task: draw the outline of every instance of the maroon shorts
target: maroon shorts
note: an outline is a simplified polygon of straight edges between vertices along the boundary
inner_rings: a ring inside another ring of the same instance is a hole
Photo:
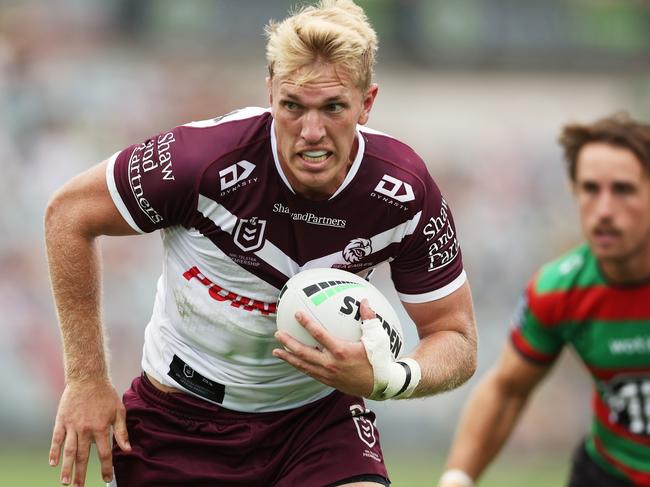
[[[118,487],[182,486],[301,487],[322,487],[363,480],[388,484],[378,433],[374,425],[375,415],[365,407],[363,399],[336,391],[321,400],[292,410],[266,413],[244,413],[229,410],[187,394],[161,392],[143,376],[135,379],[123,398],[127,411],[127,425],[132,452],[126,454],[114,445],[113,456],[115,479]]]

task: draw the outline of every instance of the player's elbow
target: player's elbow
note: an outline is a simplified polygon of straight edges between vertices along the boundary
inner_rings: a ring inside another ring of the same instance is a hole
[[[46,206],[44,214],[44,226],[47,235],[56,225],[61,218],[65,207],[65,198],[62,189],[59,189],[51,196]]]
[[[491,384],[492,389],[502,397],[525,402],[534,388],[534,383],[525,381],[515,373],[509,372],[497,367],[489,372],[487,378]]]
[[[45,208],[45,217],[44,219],[46,227],[51,225],[61,218],[69,203],[70,196],[65,186],[63,186],[56,190],[51,196]]]
[[[478,343],[478,339],[476,325],[473,320],[471,324],[462,335],[466,349],[465,358],[465,368],[466,376],[464,382],[468,380],[473,376],[477,369]]]
[[[75,198],[71,191],[65,185],[53,193],[46,206],[44,214],[44,228],[46,239],[50,239],[58,235],[74,230],[81,231],[81,226],[77,220],[80,213],[79,209],[76,207]]]
[[[466,334],[460,334],[461,339],[460,342],[462,345],[456,349],[456,355],[457,359],[453,383],[451,388],[455,388],[460,386],[469,380],[475,373],[477,369],[477,353],[478,349],[476,335],[471,333]]]
[[[464,366],[462,367],[459,379],[461,384],[467,382],[475,373],[477,369],[477,350],[478,348],[476,339],[468,339],[467,349],[467,353],[465,355]]]

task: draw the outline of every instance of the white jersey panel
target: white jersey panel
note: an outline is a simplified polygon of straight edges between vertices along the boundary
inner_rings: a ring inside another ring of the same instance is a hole
[[[225,386],[227,392],[221,404],[227,408],[240,411],[259,412],[292,408],[311,402],[328,394],[332,389],[313,380],[272,355],[272,350],[280,345],[273,336],[276,331],[274,305],[279,290],[243,269],[205,239],[182,228],[164,229],[165,267],[158,283],[153,315],[146,329],[142,368],[161,383],[174,387],[183,387],[168,375],[169,366],[175,355],[179,356],[197,372]],[[207,269],[214,269],[214,262],[218,262],[219,275],[210,273]]]

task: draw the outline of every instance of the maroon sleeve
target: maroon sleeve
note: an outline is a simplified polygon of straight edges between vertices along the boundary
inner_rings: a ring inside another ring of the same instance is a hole
[[[186,127],[178,127],[170,131],[164,132],[148,139],[138,145],[133,145],[115,155],[110,161],[107,170],[107,180],[114,202],[124,217],[137,231],[148,232],[174,225],[188,225],[195,212],[197,204],[199,182],[205,165],[200,154],[193,147]]]
[[[464,280],[462,258],[452,214],[448,205],[436,184],[428,173],[422,178],[423,190],[420,197],[421,213],[412,233],[404,239],[399,255],[391,264],[392,276],[396,289],[404,301],[413,302],[423,302],[441,298],[450,293],[462,284]]]

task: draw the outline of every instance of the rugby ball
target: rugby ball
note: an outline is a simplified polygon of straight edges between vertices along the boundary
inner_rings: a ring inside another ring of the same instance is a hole
[[[310,346],[319,347],[320,345],[303,327],[295,318],[296,312],[300,311],[305,313],[337,337],[351,341],[359,341],[361,336],[360,304],[362,299],[367,298],[370,306],[374,310],[390,340],[391,351],[394,358],[398,357],[404,345],[403,331],[395,310],[382,293],[369,282],[355,274],[343,270],[331,268],[315,268],[302,271],[289,279],[280,292],[277,305],[276,323],[278,329],[286,332],[299,341]]]

